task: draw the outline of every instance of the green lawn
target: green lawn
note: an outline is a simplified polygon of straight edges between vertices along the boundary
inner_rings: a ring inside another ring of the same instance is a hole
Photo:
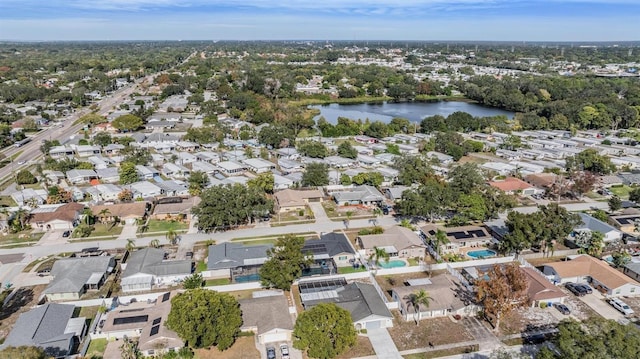
[[[148,223],[148,226],[146,232],[166,232],[170,230],[178,231],[181,230],[188,230],[190,224],[176,221],[167,221],[151,219]]]
[[[338,274],[348,274],[350,273],[363,272],[367,270],[362,266],[361,266],[357,269],[356,269],[351,266],[347,266],[349,267],[339,267],[338,270]]]
[[[29,230],[24,231],[12,234],[2,235],[0,233],[0,245],[20,244],[27,242],[36,242],[40,240],[44,234],[44,232],[33,233]]]
[[[629,197],[629,193],[633,188],[629,186],[623,185],[624,186],[611,187],[609,188],[612,193],[616,195],[622,199],[628,199]]]
[[[217,279],[213,279],[207,280],[206,279],[205,286],[213,286],[226,285],[230,284],[230,279],[228,278],[221,278]]]
[[[199,273],[203,271],[207,270],[207,264],[202,260],[201,260],[197,262],[196,267],[196,273]]]
[[[117,225],[112,227],[110,223],[106,225],[98,223],[94,225],[94,229],[89,237],[108,236],[116,236],[116,237],[120,235],[123,229],[123,226],[121,226]]]
[[[86,354],[87,357],[91,357],[94,354],[99,356],[103,354],[104,354],[106,347],[108,343],[107,339],[101,338],[99,339],[94,339],[90,341],[89,347]]]
[[[245,246],[265,245],[266,244],[274,244],[277,238],[276,236],[275,238],[265,239],[250,240],[242,241],[241,243]]]
[[[0,207],[12,207],[17,206],[17,205],[13,199],[9,196],[0,196]]]
[[[415,258],[409,258],[407,259],[410,266],[417,266],[419,264],[419,260]]]

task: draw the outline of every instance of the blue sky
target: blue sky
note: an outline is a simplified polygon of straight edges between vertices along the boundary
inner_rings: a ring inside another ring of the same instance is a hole
[[[403,40],[487,40],[510,41],[610,41],[640,40],[640,0],[311,0],[42,0],[0,0],[0,40],[273,40],[284,39]]]

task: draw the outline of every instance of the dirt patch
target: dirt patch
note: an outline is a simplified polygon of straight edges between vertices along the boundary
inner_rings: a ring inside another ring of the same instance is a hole
[[[394,313],[394,326],[388,330],[395,344],[400,351],[427,347],[429,343],[437,345],[449,344],[474,340],[474,338],[460,322],[455,323],[448,317],[424,319],[420,321],[418,325],[413,321],[404,321],[396,310]]]
[[[530,258],[526,259],[529,263],[536,267],[539,267],[547,263],[559,262],[565,260],[567,256],[556,256],[554,257],[534,258]]]
[[[195,359],[207,359],[211,358],[222,359],[258,359],[262,357],[256,348],[253,335],[252,337],[239,337],[236,341],[229,349],[221,352],[217,348],[205,349],[199,349],[195,351]]]
[[[38,299],[46,287],[48,285],[37,285],[39,286],[27,287],[22,287],[16,290],[17,292],[0,311],[0,338],[5,338],[18,319],[19,315],[30,310],[33,306],[37,305]]]
[[[526,307],[528,308],[520,308],[513,311],[503,318],[500,323],[500,334],[507,335],[521,333],[525,331],[530,331],[548,329],[555,326],[559,321],[551,312],[555,308],[544,308],[546,309]]]
[[[356,345],[348,350],[344,353],[336,357],[336,359],[345,359],[375,355],[375,352],[372,345],[371,346],[370,340],[366,337],[358,336],[357,340]]]
[[[582,321],[594,316],[598,316],[600,315],[585,303],[576,297],[572,295],[565,299],[564,303],[571,311],[571,315]],[[552,308],[556,311],[558,309]]]

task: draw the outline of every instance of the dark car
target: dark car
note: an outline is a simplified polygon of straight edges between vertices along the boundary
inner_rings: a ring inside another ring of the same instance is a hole
[[[587,294],[587,291],[583,288],[575,283],[569,282],[570,283],[566,283],[565,286],[570,292],[577,296],[583,296]]]
[[[62,235],[62,237],[64,237],[65,238],[70,236],[71,235],[71,231],[67,230],[68,231],[64,231]]]
[[[587,294],[591,294],[593,291],[593,290],[589,285],[580,283],[582,284],[576,284],[576,285],[584,290]]]
[[[554,307],[563,314],[565,315],[569,315],[571,312],[569,308],[565,305],[560,303],[554,303]]]
[[[267,355],[267,359],[276,359],[276,352],[274,347],[267,347],[266,350]]]

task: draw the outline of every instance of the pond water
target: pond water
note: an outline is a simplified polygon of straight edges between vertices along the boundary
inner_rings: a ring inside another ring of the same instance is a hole
[[[473,103],[454,101],[438,101],[436,102],[389,102],[354,104],[342,104],[314,105],[308,107],[320,110],[320,114],[313,119],[317,121],[322,115],[329,123],[336,124],[338,117],[345,117],[355,120],[362,119],[363,121],[368,118],[371,121],[380,121],[386,123],[390,122],[394,117],[399,117],[408,119],[414,122],[419,122],[426,117],[437,115],[441,115],[446,117],[452,113],[459,111],[468,113],[475,117],[486,117],[500,115],[504,115],[511,119],[515,113],[508,111],[484,106]]]

